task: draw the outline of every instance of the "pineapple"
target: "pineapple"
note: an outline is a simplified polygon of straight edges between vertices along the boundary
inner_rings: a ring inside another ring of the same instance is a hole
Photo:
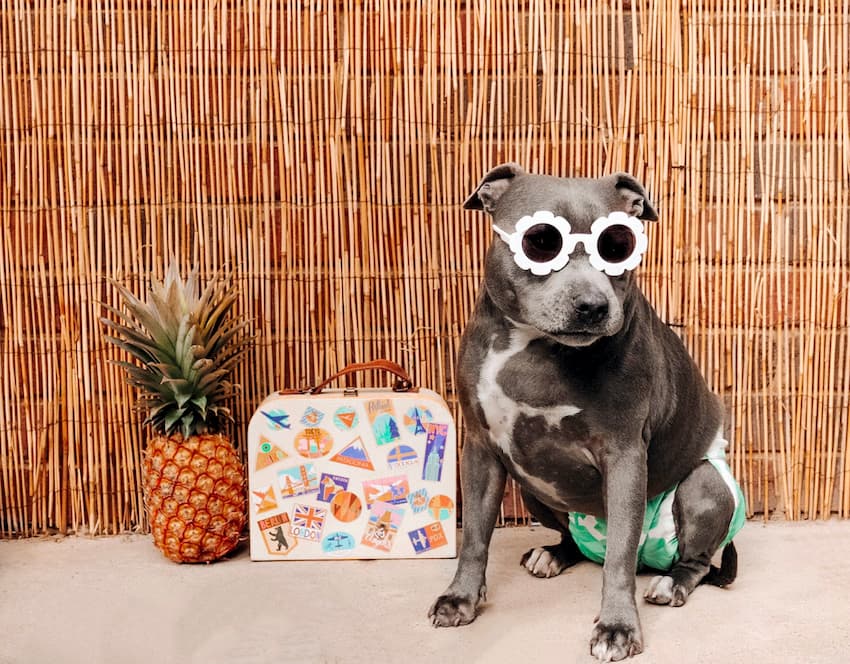
[[[243,467],[230,440],[220,432],[225,421],[232,419],[225,403],[237,388],[226,379],[247,350],[245,331],[248,321],[239,322],[228,316],[237,294],[227,280],[212,279],[200,294],[196,268],[184,283],[173,260],[162,283],[153,282],[145,303],[115,282],[129,313],[106,307],[120,322],[105,318],[101,320],[114,336],[106,335],[107,340],[128,352],[138,363],[116,362],[125,369],[128,382],[142,391],[138,406],[148,414],[144,424],[150,424],[155,434],[147,443],[144,454],[144,499],[154,542],[167,558],[177,562],[211,562],[235,548],[246,521]]]

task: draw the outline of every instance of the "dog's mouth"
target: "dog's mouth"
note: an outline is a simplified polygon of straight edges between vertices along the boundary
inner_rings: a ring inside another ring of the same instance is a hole
[[[605,333],[584,331],[574,331],[548,332],[544,331],[547,337],[561,344],[572,347],[583,347],[590,346],[605,335]]]

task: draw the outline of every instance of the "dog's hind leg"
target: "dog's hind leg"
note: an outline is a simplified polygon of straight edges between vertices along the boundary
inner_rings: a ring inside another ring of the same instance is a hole
[[[540,578],[549,578],[558,575],[569,567],[584,559],[567,528],[550,508],[544,505],[524,489],[521,493],[526,509],[544,526],[561,533],[561,540],[558,544],[536,547],[526,552],[522,557],[520,563],[529,573]]]
[[[735,508],[735,500],[728,485],[710,462],[704,460],[678,486],[673,504],[673,514],[678,540],[679,561],[666,574],[657,576],[652,579],[644,595],[646,600],[653,603],[680,606],[686,602],[689,595],[712,569],[711,562],[712,557],[727,536]],[[734,572],[730,573],[735,551],[730,541],[724,552],[723,563],[720,573],[724,576],[726,586],[734,577]]]

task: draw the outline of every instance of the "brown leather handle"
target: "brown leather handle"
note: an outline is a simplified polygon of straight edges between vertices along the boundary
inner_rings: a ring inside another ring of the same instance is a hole
[[[363,363],[354,363],[349,365],[340,371],[325,380],[315,387],[309,390],[309,394],[319,394],[333,381],[343,376],[354,373],[370,370],[380,370],[389,372],[395,375],[398,379],[392,389],[397,392],[405,392],[413,389],[412,381],[404,369],[396,363],[385,359],[381,359]]]

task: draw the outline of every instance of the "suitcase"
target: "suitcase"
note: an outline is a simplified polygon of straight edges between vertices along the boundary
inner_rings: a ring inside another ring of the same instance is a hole
[[[310,390],[273,393],[265,399],[251,418],[248,429],[249,518],[251,559],[256,561],[321,559],[448,558],[456,556],[456,427],[446,403],[435,391],[414,387],[402,367],[386,360],[349,366]],[[344,375],[376,369],[393,373],[397,381],[391,389],[326,389],[327,385]]]

